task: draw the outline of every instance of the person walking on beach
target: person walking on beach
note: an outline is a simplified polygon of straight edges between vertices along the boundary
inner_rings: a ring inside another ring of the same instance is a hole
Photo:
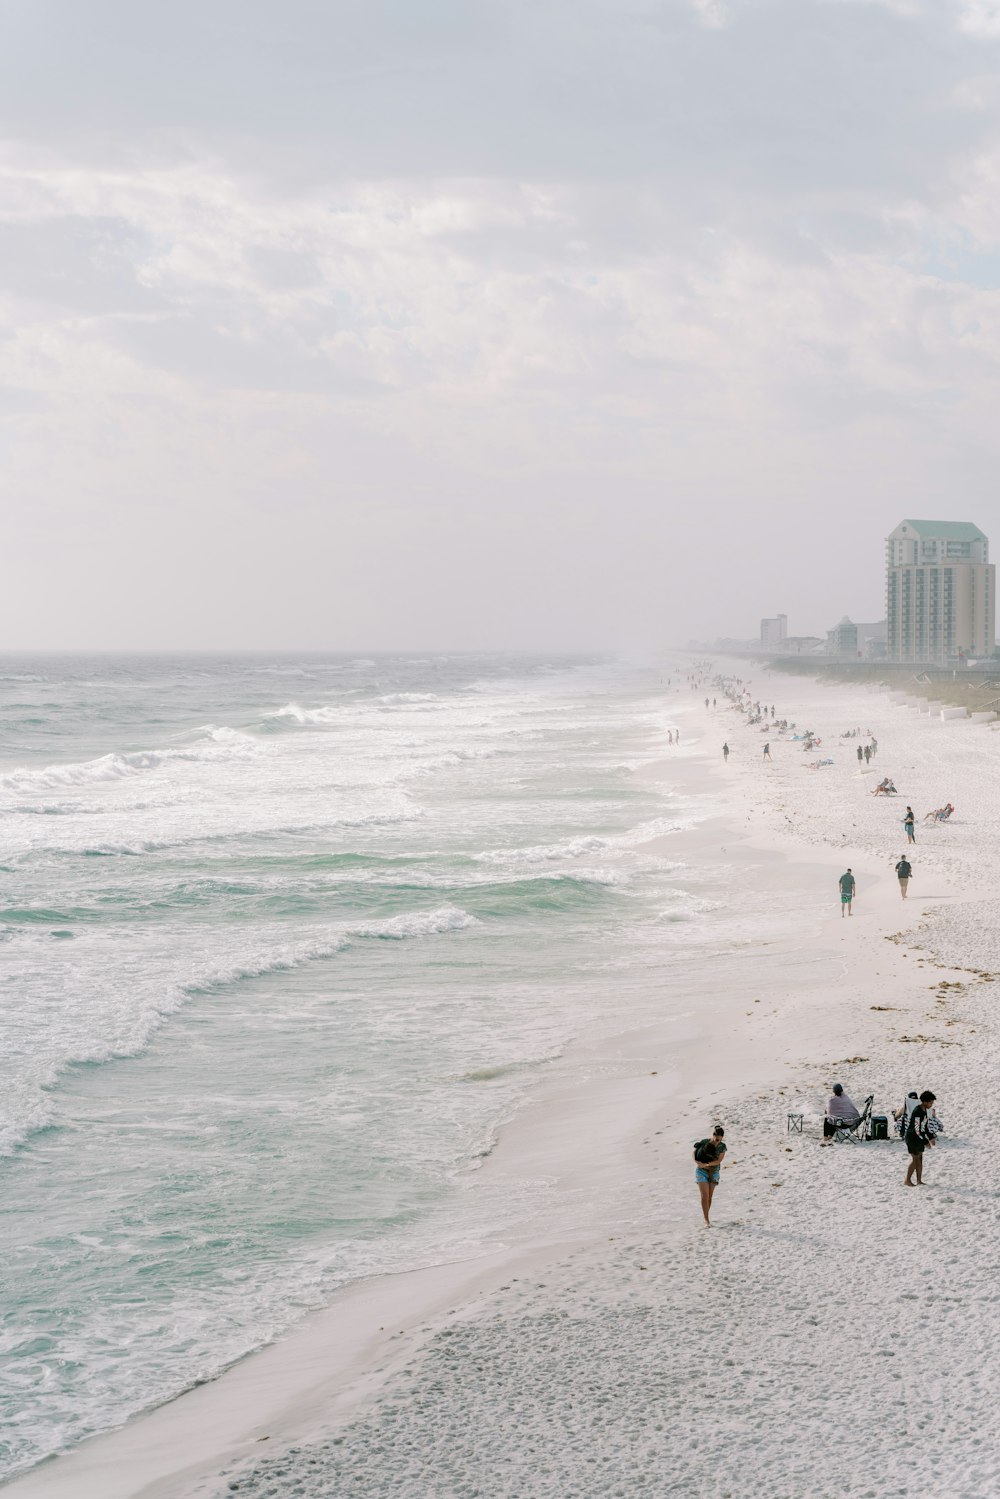
[[[907,897],[908,882],[912,875],[912,867],[904,855],[901,855],[900,859],[896,864],[895,869],[899,883],[901,898],[905,900]]]
[[[771,762],[770,746],[768,741],[763,748],[763,759]]]
[[[856,882],[851,869],[849,867],[839,880],[840,896],[842,908],[842,919],[845,913],[852,917],[852,907],[856,886]]]
[[[863,757],[863,750],[860,744],[857,748],[857,756],[859,764],[861,764]]]
[[[910,1157],[910,1163],[906,1173],[905,1185],[910,1186],[914,1184],[913,1177],[916,1176],[916,1185],[922,1185],[923,1155],[926,1148],[935,1146],[935,1135],[928,1130],[928,1116],[936,1099],[934,1093],[928,1090],[921,1093],[918,1106],[911,1111],[908,1119],[905,1137],[905,1144]]]
[[[911,806],[907,806],[903,824],[907,837],[908,844],[915,844],[915,835],[914,831],[915,817]]]
[[[712,1136],[694,1143],[694,1160],[696,1167],[695,1179],[698,1186],[705,1225],[710,1226],[709,1214],[715,1189],[719,1184],[721,1165],[727,1149],[724,1139],[724,1129],[720,1124],[713,1127]]]
[[[728,762],[730,751],[728,744],[728,742],[724,742],[723,746],[722,751],[724,758],[724,762]]]
[[[864,761],[867,766],[870,762],[871,754],[870,746],[866,745],[863,750]]]

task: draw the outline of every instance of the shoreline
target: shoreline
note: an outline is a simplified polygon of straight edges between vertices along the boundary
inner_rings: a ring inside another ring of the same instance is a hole
[[[566,1265],[601,1257],[609,1240],[648,1232],[648,1203],[657,1201],[657,1253],[685,1253],[704,1237],[686,1164],[692,1136],[724,1102],[727,1120],[752,1116],[755,1098],[799,1103],[836,1056],[883,1047],[884,1019],[872,1014],[870,984],[895,1001],[908,990],[910,958],[900,943],[883,944],[900,915],[895,881],[872,850],[851,854],[861,887],[856,915],[848,923],[837,916],[832,893],[843,858],[841,848],[811,842],[807,830],[782,828],[773,805],[760,807],[747,796],[742,773],[729,787],[726,815],[656,841],[649,849],[683,857],[720,851],[752,877],[762,897],[794,905],[797,931],[735,957],[747,972],[748,993],[715,996],[679,1039],[676,1020],[626,1030],[573,1047],[500,1130],[496,1147],[475,1178],[493,1183],[533,1176],[557,1180],[559,1211],[543,1225],[521,1224],[497,1253],[353,1284],[275,1344],[248,1355],[215,1380],[7,1483],[6,1493],[39,1499],[166,1499],[222,1493],[232,1473],[247,1491],[245,1464],[283,1450],[334,1441],[349,1420],[376,1411],[382,1392],[413,1361],[433,1359],[436,1344],[455,1315],[471,1326],[518,1298],[511,1288],[547,1266],[565,1281]],[[668,764],[674,777],[707,781],[715,793],[725,774],[710,761],[709,723],[694,754]],[[721,709],[713,720],[743,752],[757,745],[754,733]],[[740,1197],[738,1169],[725,1176],[719,1208]],[[942,870],[942,905],[969,899]],[[837,1064],[850,1093],[864,1061]],[[589,1228],[579,1228],[581,1206],[592,1215]],[[914,897],[911,915],[921,916],[921,897]],[[745,1154],[737,1137],[734,1160]]]
[[[348,1412],[381,1384],[401,1357],[395,1339],[418,1340],[414,1327],[456,1300],[469,1304],[495,1288],[512,1272],[552,1260],[572,1244],[589,1240],[589,1232],[533,1223],[509,1225],[502,1249],[351,1282],[276,1341],[247,1354],[209,1381],[197,1386],[0,1484],[14,1498],[132,1499],[178,1493],[176,1484],[215,1471],[219,1463],[253,1455],[267,1428],[295,1427],[329,1410]],[[663,1060],[664,1040],[647,1025],[575,1043],[532,1088],[513,1117],[498,1127],[495,1143],[485,1162],[467,1165],[463,1180],[471,1186],[534,1177],[558,1181],[568,1196],[594,1186],[597,1150],[605,1151],[605,1173],[614,1180],[622,1165],[634,1166],[630,1144],[669,1103],[678,1085],[675,1073]],[[668,766],[671,786],[680,781],[697,795],[713,787],[701,757],[688,753],[682,762],[644,766],[643,774],[659,778]],[[633,1074],[630,1064],[619,1056],[626,1077],[602,1077],[598,1101],[588,1072],[609,1068],[608,1045],[624,1052],[635,1046],[651,1046],[652,1064]],[[713,817],[695,828],[649,841],[648,850],[673,854],[681,837],[690,853],[704,844],[702,825],[714,839],[725,820]],[[579,1171],[580,1114],[590,1119],[590,1151],[583,1173]],[[197,1456],[179,1470],[176,1455],[180,1428],[186,1452]],[[664,1026],[673,1045],[675,1022]],[[587,1088],[587,1103],[580,1105],[580,1089]],[[642,1099],[633,1091],[640,1075]],[[605,1123],[594,1130],[595,1112]]]

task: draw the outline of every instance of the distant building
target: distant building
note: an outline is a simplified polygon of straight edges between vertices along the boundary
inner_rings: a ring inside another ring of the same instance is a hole
[[[825,650],[826,644],[820,637],[812,636],[786,636],[777,649],[787,655],[819,654]]]
[[[886,655],[890,661],[939,665],[992,654],[995,647],[995,568],[988,560],[988,539],[976,525],[964,522],[905,520],[886,538],[887,624]]]
[[[827,635],[827,650],[833,655],[857,657],[859,653],[859,636],[858,627],[845,614],[840,621]]]
[[[858,652],[864,658],[870,660],[884,659],[886,654],[886,621],[882,620],[874,623],[857,623],[858,639]]]
[[[765,618],[761,619],[760,640],[763,649],[776,649],[787,639],[787,615],[780,614],[772,618]]]

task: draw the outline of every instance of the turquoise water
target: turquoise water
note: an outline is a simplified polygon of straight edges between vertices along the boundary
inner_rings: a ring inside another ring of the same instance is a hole
[[[0,1396],[0,1474],[10,1474],[189,1386],[278,1334],[349,1278],[451,1255],[503,1228],[503,1205],[473,1201],[460,1182],[524,1092],[575,1037],[654,1003],[648,973],[651,939],[677,941],[706,905],[679,865],[642,847],[650,837],[689,822],[693,808],[634,772],[661,755],[671,716],[657,672],[601,660],[444,656],[378,658],[45,658],[0,661],[0,1149],[6,1226]]]

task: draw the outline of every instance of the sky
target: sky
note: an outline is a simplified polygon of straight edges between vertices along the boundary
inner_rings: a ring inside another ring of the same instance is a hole
[[[792,633],[822,633],[842,616],[882,617],[884,536],[905,516],[975,520],[1000,547],[1000,0],[220,0],[0,0],[0,494],[4,535],[0,649],[649,649],[695,637],[754,636],[761,616],[786,612]]]

